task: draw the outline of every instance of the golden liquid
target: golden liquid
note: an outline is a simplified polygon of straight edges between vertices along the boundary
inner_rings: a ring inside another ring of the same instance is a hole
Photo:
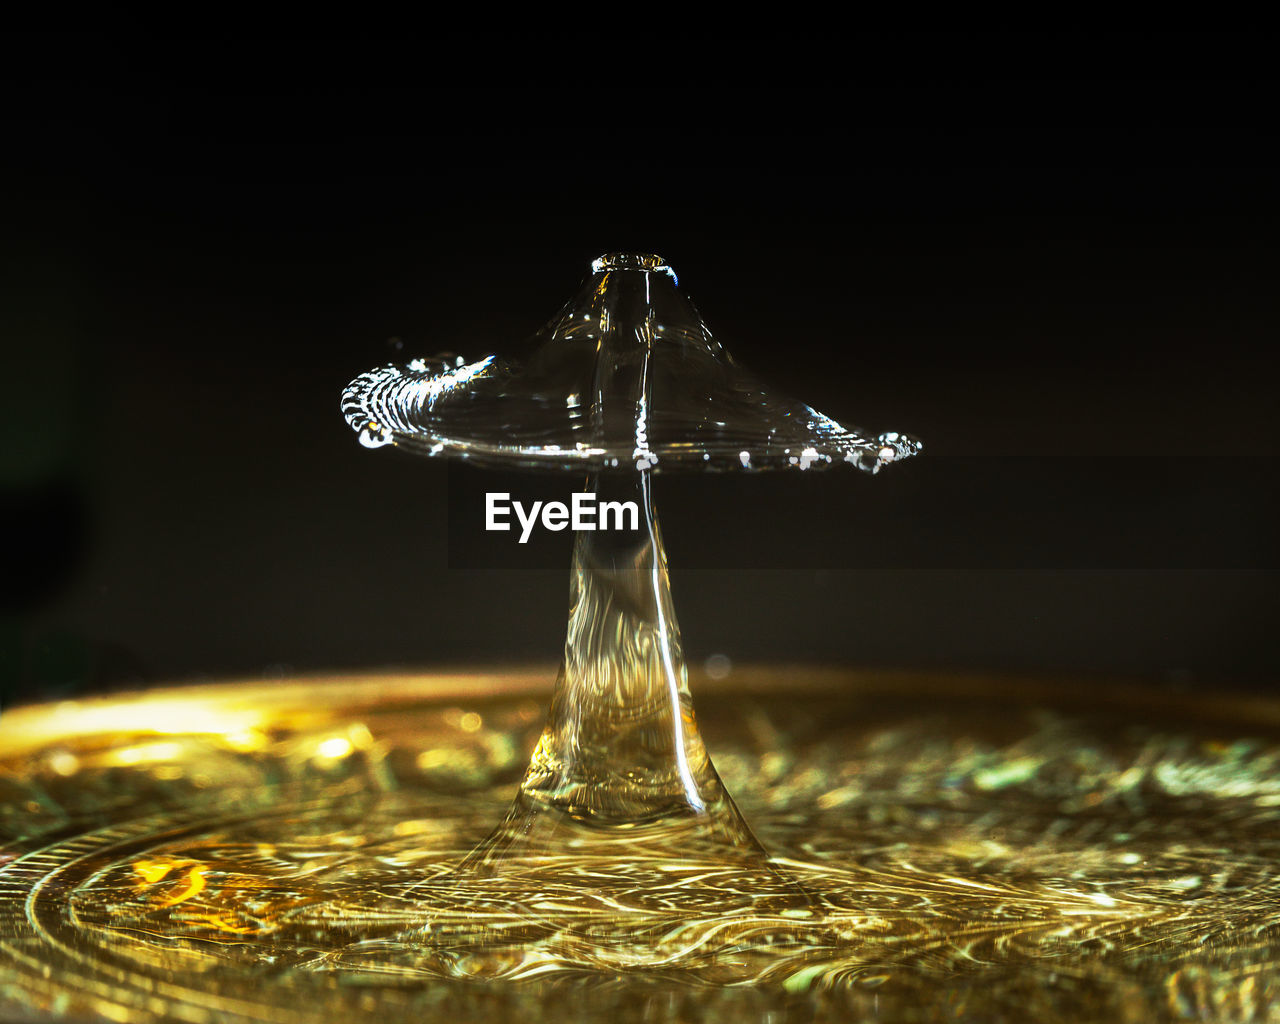
[[[631,860],[665,861],[670,850],[678,848],[685,859],[701,857],[718,870],[730,860],[749,876],[772,877],[773,910],[811,917],[811,902],[792,880],[778,876],[716,771],[694,712],[662,540],[648,474],[628,474],[620,478],[597,474],[587,480],[587,491],[621,499],[632,497],[643,511],[643,525],[632,533],[577,532],[571,561],[570,604],[563,659],[544,726],[507,819],[462,863],[457,874],[490,878],[545,877],[550,863],[579,864],[589,857],[605,872],[616,870],[605,863],[624,851]],[[628,893],[637,885],[621,880]]]
[[[529,847],[495,874],[458,869],[512,806],[539,735],[552,672],[427,677],[376,677],[170,690],[132,698],[13,710],[0,721],[0,1010],[18,1016],[150,1021],[331,1021],[377,1014],[386,1019],[757,1019],[771,1010],[805,1019],[1264,1020],[1280,1015],[1275,969],[1280,949],[1280,705],[1262,700],[1206,702],[1137,690],[778,668],[735,671],[723,684],[698,679],[700,733],[768,857],[681,842],[678,833],[646,834],[646,826],[561,834],[565,847]]]

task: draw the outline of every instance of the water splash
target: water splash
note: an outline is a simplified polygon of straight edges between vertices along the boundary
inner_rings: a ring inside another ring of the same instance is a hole
[[[710,853],[722,857],[727,849],[760,861],[766,856],[721,781],[704,744],[693,707],[649,473],[592,477],[586,487],[602,501],[635,501],[643,512],[637,531],[579,531],[573,550],[569,619],[562,663],[546,722],[507,820],[462,864],[462,871],[494,874],[512,870],[515,860],[538,865],[566,851],[601,854],[620,845],[634,852],[651,842],[657,852],[677,843],[684,854]]]
[[[506,820],[459,865],[458,876],[524,877],[567,857],[608,856],[621,832],[633,854],[646,848],[656,856],[676,843],[686,855],[733,856],[748,873],[771,878],[797,915],[819,918],[804,890],[772,865],[720,780],[697,729],[652,492],[651,474],[670,469],[813,469],[844,462],[870,472],[919,451],[919,442],[899,432],[871,438],[773,390],[737,364],[707,328],[664,260],[654,255],[611,254],[597,259],[583,288],[539,334],[513,353],[469,362],[451,355],[373,371],[354,380],[343,395],[343,412],[364,443],[390,443],[428,455],[449,454],[495,464],[592,471],[586,487],[601,501],[634,501],[645,517],[636,535],[581,531],[575,541],[565,653],[545,728]]]
[[[355,378],[343,394],[342,409],[351,427],[418,453],[463,456],[477,462],[537,468],[668,470],[814,469],[845,462],[870,472],[920,451],[919,441],[895,431],[870,437],[774,390],[736,361],[710,331],[668,265],[658,256],[614,254],[594,260],[591,276],[562,310],[534,338],[505,352],[468,363],[452,354],[374,370]]]

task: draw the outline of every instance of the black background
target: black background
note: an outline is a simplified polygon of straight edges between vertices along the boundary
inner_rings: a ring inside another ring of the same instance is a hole
[[[446,465],[359,447],[338,414],[339,391],[360,370],[446,349],[477,356],[540,327],[604,251],[658,251],[671,262],[717,334],[744,363],[841,421],[923,437],[927,454],[874,480],[853,472],[657,481],[687,653],[873,665],[1136,673],[1192,686],[1271,686],[1277,666],[1275,502],[1278,213],[1271,39],[1228,35],[896,35],[828,39],[235,37],[190,34],[165,38],[11,36],[5,65],[6,199],[4,322],[2,680],[11,701],[173,680],[386,666],[558,658],[568,593],[564,570],[449,568]]]

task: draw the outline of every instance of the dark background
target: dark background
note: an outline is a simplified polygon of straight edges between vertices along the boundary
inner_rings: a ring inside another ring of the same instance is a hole
[[[742,361],[838,420],[921,436],[927,454],[873,479],[851,472],[657,481],[686,648],[691,658],[803,659],[871,666],[1133,673],[1186,686],[1271,686],[1275,677],[1277,408],[1272,351],[1279,327],[1273,38],[1214,35],[897,35],[829,39],[577,38],[10,37],[4,72],[7,175],[4,244],[0,678],[9,701],[201,677],[558,658],[568,593],[564,570],[449,568],[446,465],[359,447],[337,412],[340,389],[362,369],[447,349],[474,356],[530,334],[557,310],[601,252],[630,249],[664,254],[717,334]]]

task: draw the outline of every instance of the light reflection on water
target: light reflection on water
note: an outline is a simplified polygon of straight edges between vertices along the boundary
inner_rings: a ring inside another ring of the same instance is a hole
[[[1174,714],[1168,703],[1046,693],[1025,701],[917,680],[860,693],[804,692],[804,676],[789,675],[784,697],[703,695],[699,719],[718,766],[772,860],[706,855],[669,833],[570,831],[564,856],[525,860],[491,879],[450,873],[505,812],[541,722],[527,677],[511,696],[456,696],[504,686],[499,679],[442,696],[418,682],[335,683],[318,698],[309,686],[174,692],[170,699],[204,711],[182,728],[162,699],[62,715],[62,737],[32,710],[7,715],[1,727],[4,847],[0,857],[0,978],[14,1007],[135,1019],[228,1019],[323,1020],[342,1012],[446,1010],[462,1019],[556,1011],[559,1019],[631,1012],[695,1017],[802,1007],[819,1016],[892,1009],[897,1019],[989,1019],[1000,1014],[1043,1019],[1263,1019],[1280,1011],[1276,990],[1280,745],[1263,716]],[[128,721],[163,723],[147,731],[124,729]]]

